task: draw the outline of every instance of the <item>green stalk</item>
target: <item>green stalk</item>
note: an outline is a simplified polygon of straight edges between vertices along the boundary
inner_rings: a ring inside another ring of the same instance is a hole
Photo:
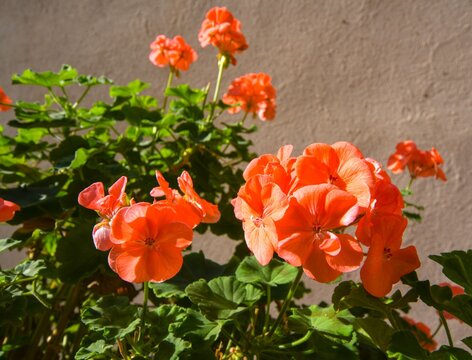
[[[453,342],[452,338],[451,333],[446,320],[442,311],[439,311],[439,315],[442,323],[446,332],[447,337],[448,341],[450,347],[453,347]]]
[[[164,112],[166,110],[167,100],[168,98],[166,94],[166,91],[171,87],[173,79],[173,73],[172,67],[170,70],[168,79],[166,87],[164,91],[164,97],[163,104],[162,108]]]
[[[213,118],[217,100],[218,100],[220,88],[221,86],[222,75],[228,61],[228,59],[225,55],[221,55],[221,56],[218,61],[218,75],[213,98],[213,102],[211,106],[210,114],[207,120],[209,122],[211,122]]]
[[[265,314],[265,319],[263,329],[263,333],[265,333],[269,325],[270,315],[271,294],[271,288],[268,284],[267,286],[267,302]]]
[[[292,285],[283,304],[279,314],[273,326],[268,333],[268,336],[271,337],[274,333],[275,331],[282,321],[284,315],[294,295],[302,276],[303,272],[303,268],[299,266],[298,271],[296,278],[292,284]]]
[[[431,336],[431,338],[434,338],[437,334],[443,325],[442,321],[440,321],[437,327]]]
[[[149,293],[149,282],[144,282],[144,293],[143,308],[141,320],[141,333],[143,332],[145,323],[145,318],[147,310],[147,305]]]
[[[286,349],[294,347],[302,344],[308,340],[311,336],[313,332],[313,330],[309,330],[303,337],[290,343],[284,344],[278,346],[279,349]]]

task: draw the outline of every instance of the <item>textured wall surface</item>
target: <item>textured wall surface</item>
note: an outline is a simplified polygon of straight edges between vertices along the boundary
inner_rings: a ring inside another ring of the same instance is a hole
[[[367,155],[384,163],[399,141],[413,138],[421,148],[436,147],[444,157],[448,183],[421,179],[414,185],[415,199],[426,207],[424,223],[411,225],[406,235],[404,243],[417,245],[423,265],[419,272],[421,276],[429,276],[439,282],[445,279],[436,265],[426,255],[454,249],[471,249],[472,171],[472,130],[471,121],[472,99],[472,2],[465,0],[378,1],[372,0],[333,1],[237,0],[232,1],[96,0],[1,0],[0,8],[0,84],[13,99],[35,99],[37,95],[28,88],[10,85],[10,75],[30,67],[37,71],[56,70],[64,63],[71,64],[83,73],[104,74],[121,84],[139,78],[152,84],[149,94],[161,94],[168,72],[154,68],[147,58],[149,44],[157,34],[182,35],[199,53],[199,59],[181,80],[201,87],[216,77],[216,59],[214,49],[201,49],[196,35],[207,10],[216,5],[226,5],[241,22],[250,48],[238,57],[238,65],[225,72],[223,89],[236,77],[249,72],[268,72],[278,91],[278,112],[275,122],[260,124],[260,131],[253,136],[254,150],[259,153],[275,152],[280,145],[292,143],[298,155],[306,145],[315,142],[331,143],[341,140],[353,142]],[[195,248],[204,248],[212,259],[227,259],[234,242],[204,235],[195,242]],[[315,286],[310,301],[329,300],[330,286]],[[417,308],[416,315],[435,327],[437,322]],[[394,177],[398,185],[406,185],[407,177]],[[1,122],[9,120],[9,114],[0,114]],[[454,323],[456,332],[466,331]]]

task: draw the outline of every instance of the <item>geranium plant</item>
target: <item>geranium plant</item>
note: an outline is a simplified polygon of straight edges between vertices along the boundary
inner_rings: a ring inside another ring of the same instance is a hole
[[[37,86],[44,90],[44,100],[37,102],[13,101],[0,88],[0,109],[13,117],[0,139],[0,220],[16,226],[10,238],[0,240],[0,251],[21,250],[27,257],[13,268],[0,270],[0,357],[11,359],[471,359],[467,347],[472,348],[471,334],[451,334],[447,320],[472,324],[472,251],[457,251],[429,256],[440,265],[450,282],[436,285],[418,278],[415,271],[421,266],[415,245],[403,246],[403,234],[410,221],[421,220],[422,207],[411,202],[413,185],[431,176],[446,181],[438,150],[421,151],[412,140],[399,143],[386,168],[349,142],[307,144],[302,154],[293,155],[293,146],[282,144],[277,154],[253,155],[247,135],[255,131],[257,121],[270,121],[276,117],[276,91],[269,75],[262,73],[245,74],[233,80],[226,92],[220,85],[226,68],[237,65],[237,55],[249,47],[240,23],[227,8],[210,9],[197,36],[202,47],[210,45],[217,49],[216,74],[213,85],[199,90],[186,84],[173,86],[175,77],[183,77],[197,59],[197,52],[180,36],[158,35],[151,45],[150,62],[170,74],[162,96],[143,95],[149,84],[137,80],[120,87],[107,78],[83,75],[67,64],[57,72],[36,72],[29,69],[12,77],[13,85]],[[220,265],[191,250],[195,232],[224,235],[239,242],[229,262]],[[309,290],[302,280],[303,273],[309,282],[337,283],[330,303],[307,304],[303,297]],[[435,331],[407,315],[416,301],[436,309]],[[98,87],[108,87],[110,98],[85,107],[83,101]],[[396,174],[408,169],[412,181],[400,191],[386,171]],[[342,281],[343,273],[359,271],[360,282]],[[435,335],[444,330],[448,344],[438,344]],[[393,289],[401,281],[404,290]]]

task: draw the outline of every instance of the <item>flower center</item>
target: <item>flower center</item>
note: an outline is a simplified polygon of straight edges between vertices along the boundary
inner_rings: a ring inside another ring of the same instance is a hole
[[[264,226],[263,219],[260,217],[251,216],[251,220],[257,228],[258,227]]]
[[[388,260],[393,256],[392,252],[390,248],[384,248],[384,257],[387,261]]]
[[[338,179],[338,177],[334,175],[330,174],[329,177],[328,181],[329,181],[330,184],[334,184]]]
[[[154,245],[155,241],[155,239],[151,238],[146,238],[144,241],[145,245],[149,247],[152,247]]]

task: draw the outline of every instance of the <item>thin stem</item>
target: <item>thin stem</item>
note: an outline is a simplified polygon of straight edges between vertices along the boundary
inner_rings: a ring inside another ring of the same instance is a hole
[[[451,333],[446,320],[442,311],[439,311],[439,315],[442,323],[445,329],[448,341],[450,347],[453,347],[453,342],[452,338]]]
[[[294,295],[302,276],[303,272],[303,268],[299,266],[298,271],[296,278],[292,284],[286,298],[284,302],[277,318],[276,321],[273,326],[270,330],[268,334],[269,337],[273,335],[275,331],[282,321],[284,315]]]
[[[434,338],[437,334],[443,325],[442,321],[440,321],[437,327],[431,336],[431,338]]]
[[[303,337],[290,343],[284,344],[278,346],[279,349],[285,349],[297,346],[304,343],[305,342],[310,338],[313,332],[313,330],[309,330]]]
[[[87,87],[80,97],[75,103],[72,107],[72,108],[76,108],[82,101],[88,93],[90,91],[91,87],[92,86],[87,86]]]
[[[411,191],[411,187],[415,179],[414,177],[411,177],[409,182],[406,188],[407,191]]]
[[[164,112],[166,109],[167,102],[168,96],[167,98],[166,92],[171,86],[173,79],[173,72],[172,67],[170,70],[168,79],[166,87],[164,91],[164,97],[163,104],[162,108]]]
[[[212,121],[217,101],[219,96],[219,92],[221,85],[222,76],[223,72],[228,60],[226,56],[224,55],[223,55],[219,58],[218,63],[218,73],[213,100],[211,107],[210,114],[207,121],[210,122]]]
[[[267,286],[267,302],[265,315],[265,319],[263,329],[263,333],[265,333],[269,325],[270,315],[271,294],[271,288],[268,284]]]
[[[246,119],[248,115],[248,112],[247,111],[245,112],[243,117],[239,123],[240,126],[243,126]]]
[[[144,293],[143,308],[141,320],[141,332],[143,332],[145,323],[145,318],[147,310],[147,305],[149,293],[149,282],[144,282]]]

